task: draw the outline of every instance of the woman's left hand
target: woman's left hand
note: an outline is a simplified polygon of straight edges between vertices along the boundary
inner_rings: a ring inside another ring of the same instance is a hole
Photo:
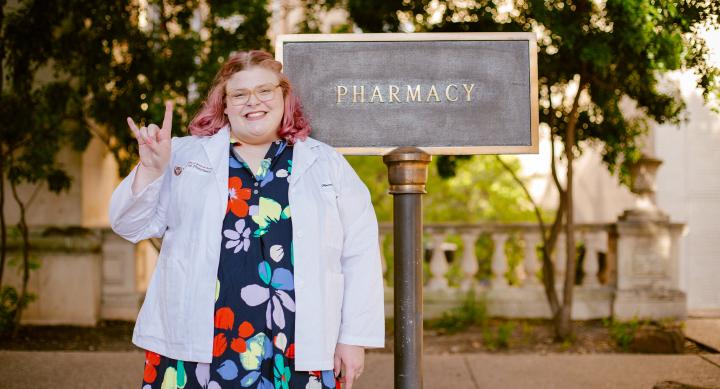
[[[334,357],[334,371],[336,378],[342,369],[344,381],[343,389],[351,389],[354,381],[356,381],[362,373],[364,368],[364,347],[360,346],[350,345],[339,343],[336,346]]]

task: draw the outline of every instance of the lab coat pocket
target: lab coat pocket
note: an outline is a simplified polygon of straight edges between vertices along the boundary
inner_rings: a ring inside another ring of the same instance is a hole
[[[342,308],[344,293],[344,277],[342,273],[326,272],[325,289],[325,320],[327,328],[326,335],[326,346],[329,353],[334,354],[335,347],[338,341],[341,323]]]
[[[172,342],[182,342],[186,336],[185,323],[186,325],[185,310],[187,302],[189,286],[187,280],[187,273],[178,258],[173,258],[169,257],[164,259],[163,265],[158,270],[162,272],[160,290],[161,290],[158,302],[161,310],[163,323],[165,327],[168,340]]]

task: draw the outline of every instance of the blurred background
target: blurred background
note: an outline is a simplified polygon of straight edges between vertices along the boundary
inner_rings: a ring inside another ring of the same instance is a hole
[[[216,71],[233,51],[253,49],[273,50],[276,36],[289,33],[446,32],[534,32],[538,42],[540,110],[540,154],[513,156],[440,156],[432,161],[425,204],[427,317],[437,317],[467,302],[467,291],[476,291],[489,315],[513,318],[551,318],[561,309],[547,297],[549,287],[562,295],[563,276],[573,277],[576,294],[571,313],[576,320],[720,318],[720,241],[716,222],[720,219],[720,116],[717,112],[720,41],[716,1],[614,0],[560,1],[504,0],[368,0],[245,0],[241,1],[181,0],[92,1],[86,0],[0,1],[0,170],[1,284],[0,330],[13,333],[22,325],[94,325],[105,320],[134,321],[156,262],[159,240],[133,245],[114,235],[108,228],[108,202],[113,189],[137,162],[137,145],[124,120],[128,115],[143,123],[161,122],[164,100],[175,100],[174,136],[186,136],[186,126],[200,105]],[[388,312],[392,313],[392,199],[387,193],[386,168],[379,157],[347,157],[370,189],[381,222]],[[575,274],[565,275],[567,232],[561,227],[569,206],[573,211],[572,227],[577,267]],[[637,232],[621,216],[639,214],[651,229]],[[618,290],[650,291],[625,305],[618,297]],[[572,196],[568,196],[568,151],[573,157]],[[558,286],[548,285],[542,269],[549,266]]]

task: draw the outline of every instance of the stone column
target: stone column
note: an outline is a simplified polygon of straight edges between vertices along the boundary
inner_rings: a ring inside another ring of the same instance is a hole
[[[584,276],[582,286],[589,287],[595,287],[600,285],[598,278],[599,264],[598,260],[599,244],[599,237],[597,232],[583,233],[583,235],[585,246],[585,254],[583,262],[583,268]]]
[[[479,236],[479,232],[467,232],[460,235],[463,242],[463,250],[461,264],[461,268],[463,272],[463,279],[460,285],[461,290],[464,291],[472,290],[477,283],[475,277],[479,269],[478,260],[475,251],[475,245]]]
[[[492,238],[494,245],[491,268],[493,273],[491,283],[492,287],[496,289],[499,288],[504,288],[509,286],[507,279],[504,277],[508,267],[507,260],[505,253],[505,244],[509,236],[507,233],[493,233]]]
[[[530,287],[535,287],[540,286],[540,281],[538,280],[537,273],[540,268],[540,264],[537,255],[537,246],[540,240],[540,232],[527,232],[523,235],[525,244],[524,249],[524,263],[526,278],[523,283],[523,286]]]
[[[685,293],[679,289],[678,265],[680,260],[678,247],[680,237],[685,228],[683,224],[671,223],[666,215],[655,205],[655,174],[662,161],[644,155],[633,170],[633,182],[632,191],[639,196],[634,208],[626,211],[616,224],[617,244],[617,288],[613,305],[613,313],[616,319],[625,320],[635,317],[652,319],[675,318],[684,318],[687,313]]]
[[[439,291],[448,289],[448,282],[446,277],[449,267],[444,250],[445,235],[444,231],[440,230],[432,232],[432,255],[430,259],[429,267],[431,275],[430,279],[427,284],[427,289],[430,291]]]
[[[105,319],[125,320],[134,321],[137,317],[141,295],[137,290],[136,275],[136,252],[138,248],[133,244],[125,240],[108,229],[103,231],[102,248],[102,294],[101,317]]]

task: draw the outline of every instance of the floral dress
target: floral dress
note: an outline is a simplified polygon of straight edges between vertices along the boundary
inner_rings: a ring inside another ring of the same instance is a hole
[[[293,147],[284,141],[276,141],[271,145],[257,173],[253,174],[249,166],[230,150],[228,203],[222,231],[222,245],[215,294],[213,359],[210,364],[175,360],[147,350],[142,389],[191,388],[327,389],[339,387],[332,370],[311,372],[294,370],[294,344],[295,308],[291,214],[288,201],[288,178],[292,171]]]

